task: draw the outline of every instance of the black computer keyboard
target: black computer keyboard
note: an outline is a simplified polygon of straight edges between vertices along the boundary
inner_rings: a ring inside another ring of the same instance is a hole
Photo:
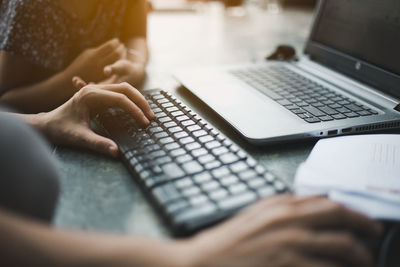
[[[358,102],[323,86],[283,66],[270,66],[266,67],[252,68],[231,71],[232,74],[265,94],[308,123],[316,123],[375,115],[378,115],[377,111],[365,106]]]
[[[281,180],[257,163],[254,159],[183,104],[168,92],[157,90],[153,90],[144,94],[157,118],[145,129],[139,128],[133,118],[122,110],[112,109],[98,116],[97,121],[118,145],[123,158],[129,169],[137,181],[159,210],[162,216],[168,223],[173,233],[178,236],[187,235],[226,218],[245,206],[261,198],[288,191],[288,186]]]

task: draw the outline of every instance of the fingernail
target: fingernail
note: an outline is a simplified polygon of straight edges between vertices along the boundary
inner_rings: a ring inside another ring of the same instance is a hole
[[[149,117],[152,119],[156,118],[155,117],[155,115],[153,111],[151,109],[149,112]]]
[[[116,157],[118,152],[118,148],[114,146],[109,146],[109,150],[110,154],[114,157]]]
[[[111,74],[112,70],[110,66],[106,66],[104,69],[104,71],[107,75]]]

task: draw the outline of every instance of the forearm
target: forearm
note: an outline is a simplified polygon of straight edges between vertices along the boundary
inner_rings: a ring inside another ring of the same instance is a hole
[[[9,89],[1,96],[0,101],[5,104],[10,106],[22,112],[29,113],[34,113],[51,110],[62,104],[72,96],[76,92],[72,85],[72,75],[69,75],[65,72],[61,72],[49,78],[38,83],[21,87]]]
[[[0,259],[6,260],[5,266],[66,266],[70,267],[79,266],[94,266],[98,267],[117,266],[121,267],[128,266],[161,266],[170,267],[188,266],[187,260],[188,254],[183,252],[186,247],[184,241],[178,242],[166,242],[136,238],[131,238],[102,234],[79,233],[77,232],[57,230],[50,227],[38,224],[7,213],[0,210],[0,251]],[[182,253],[175,253],[182,248]]]

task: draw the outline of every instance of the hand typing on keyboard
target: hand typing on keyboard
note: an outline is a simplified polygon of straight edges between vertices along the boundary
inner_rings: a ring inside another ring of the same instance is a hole
[[[280,196],[261,201],[236,216],[230,220],[214,228],[201,233],[186,243],[186,255],[194,257],[194,264],[188,266],[201,266],[212,267],[231,266],[262,267],[305,266],[309,267],[372,266],[371,253],[350,233],[361,233],[376,238],[380,232],[380,225],[362,216],[324,198],[296,198],[289,196]]]
[[[154,113],[152,112],[148,103],[139,91],[126,83],[112,85],[89,85],[84,87],[74,95],[71,99],[61,106],[50,112],[36,115],[38,126],[51,141],[56,144],[69,145],[88,148],[98,152],[114,156],[118,156],[118,148],[114,141],[105,137],[98,135],[91,130],[90,125],[90,119],[99,112],[111,107],[119,107],[123,109],[135,119],[139,125],[146,127],[154,117]]]

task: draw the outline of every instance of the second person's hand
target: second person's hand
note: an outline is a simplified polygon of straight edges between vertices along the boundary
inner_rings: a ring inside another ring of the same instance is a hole
[[[97,47],[87,49],[80,54],[65,70],[63,74],[69,78],[77,76],[86,81],[97,82],[101,81],[109,77],[104,74],[104,68],[126,57],[126,48],[124,44],[117,39],[112,39]]]
[[[180,257],[186,257],[190,262],[184,266],[197,267],[292,267],[346,267],[350,266],[365,267],[373,267],[372,253],[353,234],[360,234],[367,237],[378,238],[381,232],[381,225],[362,215],[348,209],[325,198],[317,197],[301,198],[283,195],[262,200],[222,224],[201,233],[188,241]]]

